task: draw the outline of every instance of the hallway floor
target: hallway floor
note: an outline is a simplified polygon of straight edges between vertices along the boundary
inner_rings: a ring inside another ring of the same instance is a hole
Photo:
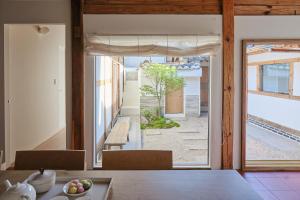
[[[241,174],[246,180],[259,195],[265,200],[300,200],[300,172],[246,172]]]

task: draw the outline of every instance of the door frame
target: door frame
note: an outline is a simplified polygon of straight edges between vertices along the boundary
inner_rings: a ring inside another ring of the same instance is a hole
[[[270,162],[266,162],[265,166],[246,166],[246,130],[247,114],[248,96],[247,92],[248,88],[248,81],[247,74],[248,76],[247,68],[247,64],[248,60],[247,59],[246,48],[248,44],[262,44],[269,43],[267,44],[286,43],[300,43],[300,39],[246,39],[242,41],[242,70],[241,75],[242,79],[241,96],[242,103],[241,101],[241,170],[244,171],[279,171],[277,170],[284,171],[300,171],[300,161],[295,161],[289,160],[281,161],[275,160]]]
[[[66,139],[66,148],[68,148],[68,127],[67,120],[68,122],[67,109],[67,86],[68,82],[67,65],[67,41],[68,43],[67,36],[67,23],[32,23],[8,23],[4,24],[4,104],[4,110],[5,132],[4,131],[5,138],[5,150],[3,158],[4,162],[3,161],[2,165],[0,160],[0,169],[6,169],[10,167],[10,163],[14,163],[14,160],[12,160],[13,154],[12,150],[13,144],[13,139],[11,129],[11,119],[10,102],[12,99],[10,92],[10,77],[9,79],[10,71],[10,66],[9,59],[10,55],[9,42],[9,26],[14,25],[29,25],[27,26],[39,24],[48,25],[63,25],[64,27],[65,46],[64,51],[64,61],[65,59],[64,68],[65,73],[64,78],[65,78],[64,82],[65,98],[64,97],[65,103],[65,117]],[[58,51],[62,50],[60,46]]]

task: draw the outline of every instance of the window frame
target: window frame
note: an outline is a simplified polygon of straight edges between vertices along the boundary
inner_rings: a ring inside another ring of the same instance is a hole
[[[256,90],[249,90],[248,88],[248,92],[254,94],[269,96],[288,99],[300,100],[300,96],[297,96],[293,95],[293,91],[294,71],[294,63],[296,62],[300,62],[300,58],[292,58],[290,59],[283,59],[270,61],[256,62],[247,63],[247,68],[248,70],[248,66],[254,66],[257,68],[256,73]],[[289,64],[289,69],[290,67],[289,74],[288,93],[282,93],[266,91],[263,91],[261,87],[262,85],[262,66],[265,65],[270,65],[272,64]]]
[[[293,96],[281,94],[268,93],[255,90],[248,90],[248,66],[255,66],[257,67],[264,63],[266,64],[270,64],[274,63],[279,62],[291,63],[300,62],[300,58],[288,59],[277,60],[276,62],[272,61],[268,62],[251,62],[253,63],[248,62],[247,46],[250,44],[300,44],[300,39],[243,39],[242,42],[242,61],[241,65],[242,69],[241,74],[242,79],[241,92],[241,153],[241,171],[276,171],[280,170],[291,171],[300,170],[299,166],[300,161],[295,161],[287,160],[283,162],[274,160],[270,161],[263,161],[263,163],[254,163],[250,165],[246,161],[246,128],[247,116],[248,94],[253,93],[260,95],[272,96],[280,98],[291,99],[300,101],[300,96]]]

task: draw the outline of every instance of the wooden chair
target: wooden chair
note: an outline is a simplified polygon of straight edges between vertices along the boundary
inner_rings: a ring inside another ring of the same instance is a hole
[[[104,149],[102,156],[102,168],[105,170],[168,170],[172,169],[172,151],[150,150],[113,150],[109,151]]]
[[[17,151],[16,154],[14,170],[37,170],[42,168],[46,169],[61,170],[85,170],[85,150],[38,150],[34,151]]]

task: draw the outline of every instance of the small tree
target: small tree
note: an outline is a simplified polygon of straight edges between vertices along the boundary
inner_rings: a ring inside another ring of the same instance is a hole
[[[142,95],[153,95],[157,100],[158,106],[158,110],[157,115],[161,116],[161,101],[164,96],[168,93],[183,87],[184,83],[184,82],[183,78],[177,76],[177,71],[176,67],[174,67],[164,64],[150,64],[145,66],[144,71],[145,76],[150,80],[151,84],[152,85],[144,85],[140,88]]]

